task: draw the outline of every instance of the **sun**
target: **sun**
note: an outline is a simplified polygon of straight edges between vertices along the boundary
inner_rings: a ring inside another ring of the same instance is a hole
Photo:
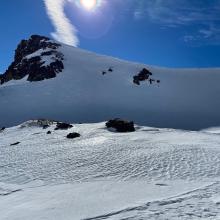
[[[80,2],[81,6],[87,10],[91,10],[95,9],[95,8],[97,4],[97,0],[80,0]]]

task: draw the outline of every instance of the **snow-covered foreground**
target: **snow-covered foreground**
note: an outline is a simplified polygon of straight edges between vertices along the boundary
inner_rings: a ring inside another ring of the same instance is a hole
[[[30,126],[27,122],[22,126],[12,127],[0,133],[0,183],[0,220],[34,220],[49,219],[58,220],[63,219],[67,220],[78,219],[169,219],[220,219],[220,135],[208,131],[193,132],[169,129],[161,129],[146,127],[137,127],[137,132],[124,134],[111,132],[105,129],[105,123],[91,124],[79,124],[66,131],[54,131],[54,125],[46,129]],[[79,132],[81,137],[70,141],[65,136],[70,132]],[[49,129],[53,134],[46,134]],[[19,141],[19,145],[11,145]]]

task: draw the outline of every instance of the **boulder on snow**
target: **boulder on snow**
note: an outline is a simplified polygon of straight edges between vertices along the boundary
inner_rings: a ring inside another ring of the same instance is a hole
[[[5,130],[6,128],[7,127],[2,127],[1,129],[0,127],[0,132]]]
[[[117,119],[110,120],[106,123],[106,127],[108,128],[112,128],[116,130],[118,132],[134,132],[135,130],[134,126],[134,122],[132,121],[127,121],[122,119],[116,118]]]
[[[69,133],[66,137],[69,139],[74,139],[80,137],[80,134],[79,133],[73,132],[74,133]]]
[[[15,146],[19,144],[20,144],[20,142],[16,142],[12,144],[9,145],[11,146]]]
[[[73,127],[71,124],[66,123],[62,123],[58,122],[56,126],[55,130],[65,130],[69,129]]]
[[[113,72],[113,68],[110,67],[108,70],[108,72]]]
[[[52,132],[51,131],[47,131],[47,134],[51,134]]]
[[[149,78],[152,74],[150,71],[145,68],[143,68],[138,74],[133,77],[133,82],[138,85],[140,85],[141,80],[142,81],[145,81],[149,79]]]

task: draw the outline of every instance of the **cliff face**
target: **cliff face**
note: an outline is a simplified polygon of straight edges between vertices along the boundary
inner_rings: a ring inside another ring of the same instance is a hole
[[[37,35],[32,35],[29,40],[22,40],[15,51],[14,61],[13,61],[4,74],[0,76],[1,85],[2,84],[11,80],[18,80],[23,78],[27,76],[27,81],[40,81],[42,80],[56,77],[56,74],[60,72],[64,69],[63,61],[64,57],[63,54],[58,51],[58,49],[61,45],[50,40],[49,38]]]

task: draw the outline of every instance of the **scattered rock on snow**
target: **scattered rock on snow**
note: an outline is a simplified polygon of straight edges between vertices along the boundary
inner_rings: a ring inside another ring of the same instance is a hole
[[[132,121],[128,121],[117,118],[116,119],[110,120],[106,123],[106,127],[108,128],[112,128],[116,130],[118,132],[134,132],[135,130],[134,126],[134,122]]]
[[[55,130],[65,130],[69,129],[73,127],[71,124],[65,123],[60,123],[58,122],[56,127]]]
[[[75,132],[71,133],[70,132],[67,136],[68,139],[72,139],[80,137],[80,134]]]
[[[138,85],[140,85],[141,80],[142,81],[145,81],[149,79],[149,78],[152,74],[150,71],[145,68],[144,68],[137,74],[139,75],[135,75],[133,78],[133,82]]]
[[[110,67],[108,70],[108,72],[113,72],[113,68]]]
[[[49,131],[48,130],[47,134],[51,134],[53,132]]]
[[[20,142],[16,142],[12,144],[9,146],[14,146],[20,144]]]
[[[5,130],[6,128],[7,127],[2,127],[1,129],[0,127],[0,132]]]
[[[164,187],[169,185],[161,183],[157,183],[154,185]]]

